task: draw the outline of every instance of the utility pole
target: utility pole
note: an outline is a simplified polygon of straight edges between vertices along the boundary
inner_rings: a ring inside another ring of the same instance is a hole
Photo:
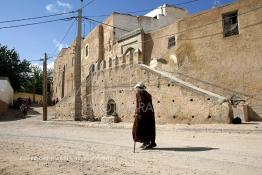
[[[34,74],[34,80],[33,81],[34,81],[34,84],[33,84],[33,98],[32,101],[33,103],[35,103],[35,85],[36,85],[36,79]],[[35,73],[34,73],[35,74]]]
[[[43,121],[46,121],[47,119],[47,55],[45,52],[45,56],[43,62]]]
[[[75,116],[74,120],[77,121],[81,120],[82,109],[81,96],[81,51],[82,33],[82,14],[83,0],[79,0],[81,1],[81,6],[79,10],[78,11],[78,18],[77,16],[78,24],[78,28],[76,41],[75,58],[74,76],[75,92]]]

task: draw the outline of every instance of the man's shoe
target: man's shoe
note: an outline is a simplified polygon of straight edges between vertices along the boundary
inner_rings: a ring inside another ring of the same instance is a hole
[[[150,144],[148,143],[144,143],[139,147],[143,149],[145,148]]]
[[[148,145],[143,149],[151,149],[157,146],[157,144],[156,143],[152,143]]]

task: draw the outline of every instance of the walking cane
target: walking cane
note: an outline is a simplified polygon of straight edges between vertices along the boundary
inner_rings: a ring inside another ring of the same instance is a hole
[[[134,142],[134,148],[133,152],[135,153],[136,142]]]

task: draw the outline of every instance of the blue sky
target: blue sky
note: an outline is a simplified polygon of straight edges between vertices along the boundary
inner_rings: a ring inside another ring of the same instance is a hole
[[[43,24],[24,27],[0,30],[0,43],[3,45],[7,45],[10,49],[15,48],[18,52],[21,59],[33,60],[42,58],[45,52],[52,56],[57,54],[59,50],[56,48],[66,47],[73,41],[76,35],[76,24],[75,22],[70,32],[63,43],[59,43],[65,34],[72,22],[73,21],[59,21],[53,23]],[[1,0],[0,13],[0,21],[39,16],[48,15],[75,10],[79,7],[80,1],[78,0]],[[176,4],[186,2],[191,0],[96,0],[84,9],[84,16],[94,16],[104,14],[110,14],[114,11],[119,12],[123,12],[138,11],[148,9],[155,8],[165,3],[172,4]],[[208,9],[212,7],[214,0],[198,0],[198,1],[179,6],[188,10],[190,14],[196,13]],[[62,17],[54,17],[52,18],[41,19],[32,21],[25,21],[13,23],[1,23],[0,28],[6,26],[15,25],[61,18]],[[86,22],[84,27],[86,35],[94,25]],[[236,1],[234,0],[220,0],[221,5]],[[93,18],[100,21],[103,21],[105,17]],[[142,15],[147,12],[141,12],[133,15]],[[84,0],[84,4],[88,3],[91,0]],[[53,59],[49,60],[49,64],[52,64]]]

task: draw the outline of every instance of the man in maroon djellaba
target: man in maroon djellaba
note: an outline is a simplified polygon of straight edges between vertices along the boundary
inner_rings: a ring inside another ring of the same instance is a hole
[[[134,122],[132,131],[133,137],[134,142],[138,142],[143,143],[141,147],[141,148],[145,149],[149,149],[153,148],[157,146],[155,142],[156,133],[155,128],[155,124],[154,109],[152,103],[152,98],[150,94],[145,90],[146,88],[142,81],[135,86],[136,96],[136,109],[134,118]]]

